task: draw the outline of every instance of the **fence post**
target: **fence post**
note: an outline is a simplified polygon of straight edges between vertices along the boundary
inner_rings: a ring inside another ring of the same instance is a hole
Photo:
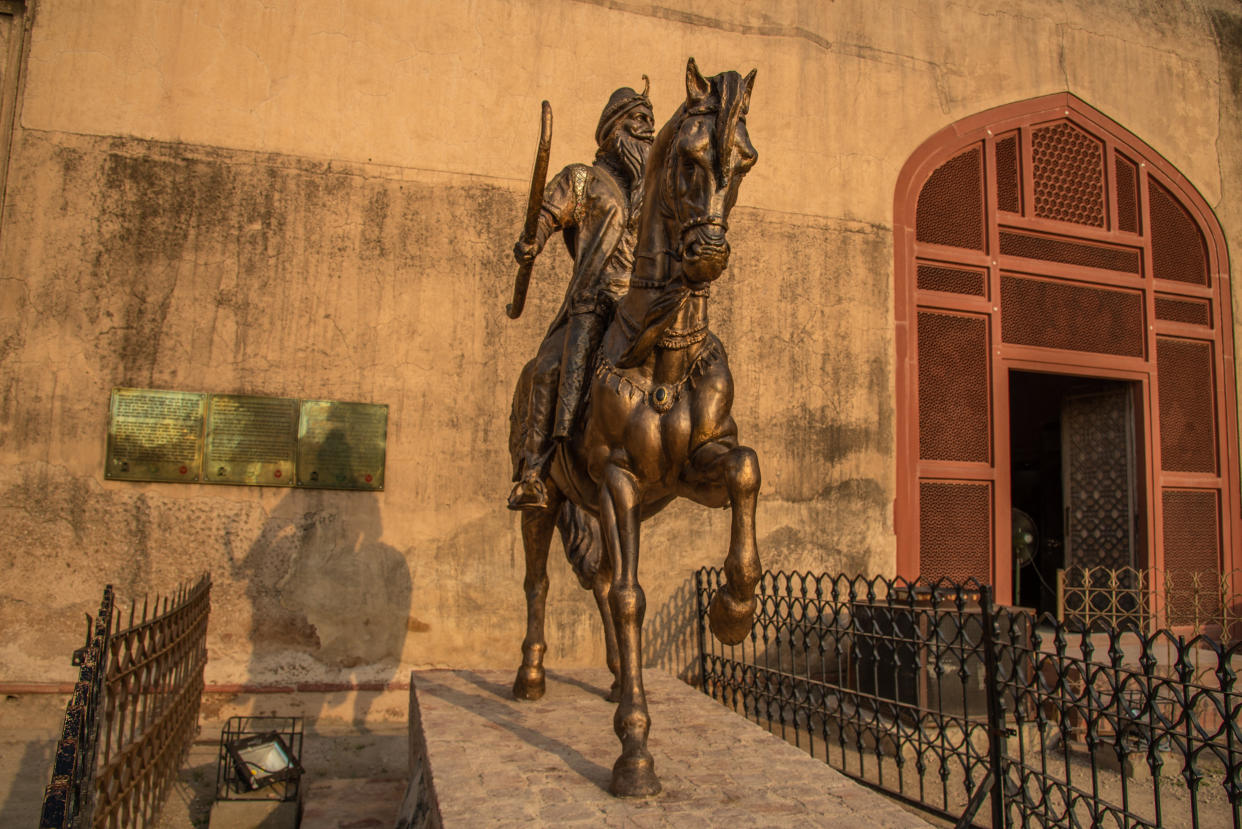
[[[705,568],[700,567],[695,573],[696,613],[695,625],[699,652],[701,690],[714,698],[714,694],[709,693],[707,682],[707,666],[708,662],[704,628],[706,627],[704,601],[704,586]]]
[[[1003,686],[996,654],[997,626],[991,585],[982,585],[980,591],[982,633],[988,725],[989,753],[989,764],[991,768],[992,795],[991,800],[992,826],[996,829],[1006,826],[1005,791],[1006,774],[1004,769],[1006,732],[1002,702]]]

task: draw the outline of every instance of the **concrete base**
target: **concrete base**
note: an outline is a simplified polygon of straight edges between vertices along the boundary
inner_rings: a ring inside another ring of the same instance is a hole
[[[217,801],[212,805],[209,825],[209,829],[298,829],[298,803],[291,802],[252,800],[254,801]]]
[[[652,722],[649,744],[663,788],[661,795],[646,799],[617,799],[606,791],[620,746],[611,726],[615,706],[603,698],[612,677],[604,669],[548,673],[547,694],[537,702],[516,702],[511,695],[512,672],[422,671],[413,674],[412,717],[421,716],[435,798],[445,828],[518,825],[683,827],[742,826],[819,827],[833,825],[886,829],[912,829],[931,825],[895,802],[865,788],[668,675],[654,670],[644,676]]]

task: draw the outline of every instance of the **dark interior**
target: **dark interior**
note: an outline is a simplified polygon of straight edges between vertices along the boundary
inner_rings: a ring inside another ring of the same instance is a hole
[[[1011,371],[1009,379],[1010,407],[1011,497],[1012,507],[1029,515],[1037,529],[1036,554],[1031,562],[1020,566],[1014,561],[1015,592],[1014,604],[1035,609],[1042,614],[1056,612],[1055,571],[1064,565],[1064,499],[1063,495],[1061,414],[1063,401],[1069,395],[1096,393],[1126,387],[1128,382],[1098,378],[1017,371]]]

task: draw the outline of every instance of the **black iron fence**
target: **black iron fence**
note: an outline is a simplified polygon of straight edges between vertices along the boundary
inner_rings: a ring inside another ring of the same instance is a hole
[[[196,734],[206,658],[205,640],[210,604],[210,578],[205,574],[196,585],[179,588],[173,596],[131,605],[127,623],[114,611],[112,588],[108,586],[85,647],[75,654],[75,664],[82,664],[80,677],[67,710],[63,735],[57,749],[52,782],[46,791],[41,826],[51,829],[125,829],[155,825],[165,797]]]
[[[750,637],[738,646],[722,646],[708,633],[706,607],[725,577],[718,569],[703,569],[695,575],[704,692],[850,776],[964,826],[1242,828],[1242,690],[1235,681],[1242,662],[1242,644],[1225,647],[1217,638],[1116,630],[1101,632],[993,604],[990,586],[792,573],[766,573],[758,589],[759,611]]]
[[[95,762],[99,714],[104,691],[104,682],[114,600],[112,587],[105,588],[97,618],[88,622],[86,644],[74,653],[73,662],[79,669],[79,676],[68,704],[60,738],[54,756],[51,781],[46,790],[41,814],[40,829],[66,829],[91,826],[95,800]]]

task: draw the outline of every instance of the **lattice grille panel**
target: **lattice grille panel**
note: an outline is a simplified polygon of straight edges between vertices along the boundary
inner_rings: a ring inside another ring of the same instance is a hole
[[[978,296],[986,296],[985,282],[986,276],[982,271],[968,270],[920,263],[917,270],[917,287],[921,290],[929,290]]]
[[[971,577],[987,584],[991,581],[990,566],[992,527],[992,505],[991,486],[987,483],[959,483],[922,481],[920,487],[920,577],[932,581],[944,577],[962,581]]]
[[[1033,130],[1032,137],[1035,213],[1039,217],[1099,227],[1104,227],[1104,197],[1103,146],[1099,141],[1066,121]]]
[[[132,606],[127,629],[120,629],[121,618],[110,639],[106,675],[107,694],[99,743],[99,766],[97,774],[97,803],[93,826],[99,829],[159,826],[156,817],[194,740],[204,682],[203,673],[207,658],[206,636],[210,605],[210,577],[205,575],[194,587],[181,588],[172,598],[156,599],[150,617],[144,600],[142,618],[137,620]]]
[[[946,162],[931,175],[919,194],[916,216],[916,236],[918,241],[979,250],[984,250],[984,218],[982,153],[977,147]]]
[[[1138,357],[1143,356],[1144,337],[1142,296],[1139,292],[1103,289],[1068,283],[1003,274],[1001,280],[1002,339],[1005,343]]]
[[[1018,140],[1016,134],[999,139],[996,144],[997,192],[997,205],[999,210],[1013,212],[1021,212],[1020,171],[1018,149]]]
[[[920,458],[951,461],[986,462],[990,460],[990,433],[988,339],[987,323],[983,317],[920,312],[918,318]]]
[[[1061,423],[1065,449],[1068,517],[1066,566],[1102,566],[1114,569],[1133,566],[1133,518],[1128,390],[1066,398],[1062,407]]]
[[[1158,338],[1157,353],[1162,469],[1172,471],[1214,473],[1216,469],[1216,442],[1214,408],[1215,390],[1211,343],[1169,338]]]
[[[1001,254],[1081,266],[1111,270],[1137,275],[1141,273],[1141,253],[1134,249],[1110,247],[1002,230],[999,237],[999,246]]]
[[[1207,327],[1211,327],[1211,302],[1207,300],[1157,295],[1155,299],[1155,312],[1157,319]]]
[[[1156,278],[1207,286],[1208,282],[1207,254],[1202,234],[1191,216],[1165,187],[1149,176],[1149,200],[1153,273]]]
[[[1138,207],[1139,202],[1137,169],[1135,164],[1120,154],[1115,154],[1116,180],[1117,228],[1122,231],[1138,233],[1139,217]]]
[[[1220,561],[1220,531],[1218,511],[1218,493],[1214,490],[1184,490],[1164,489],[1163,494],[1163,515],[1164,565],[1166,572],[1175,575],[1183,571],[1201,572],[1219,577]],[[1184,591],[1172,590],[1168,598],[1167,609],[1169,624],[1179,624],[1196,615],[1214,616],[1219,614],[1220,607],[1195,607],[1191,597]],[[1198,603],[1205,604],[1202,596]],[[1209,598],[1208,603],[1217,604]]]

